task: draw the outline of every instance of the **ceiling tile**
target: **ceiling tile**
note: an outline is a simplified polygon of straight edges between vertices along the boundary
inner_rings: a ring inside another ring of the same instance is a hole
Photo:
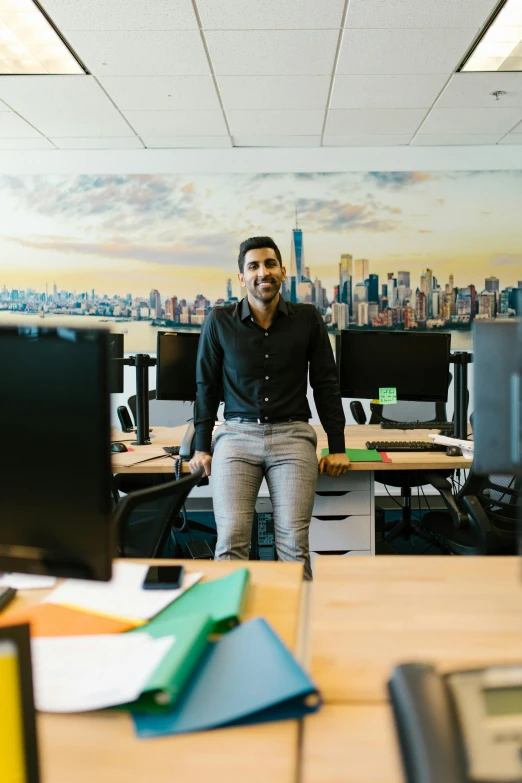
[[[47,139],[41,136],[40,137],[30,138],[0,138],[0,150],[37,150],[56,149],[56,147]]]
[[[241,135],[239,136],[233,136],[233,147],[271,147],[286,148],[290,147],[301,148],[306,148],[319,147],[321,142],[321,135],[311,136],[259,136]]]
[[[137,133],[141,136],[157,136],[168,137],[197,135],[206,136],[227,135],[227,130],[222,111],[203,110],[199,111],[127,111],[125,115]]]
[[[522,144],[522,132],[518,133],[509,134],[502,139],[498,144],[507,145],[512,145],[516,144],[518,145]]]
[[[4,103],[5,102],[0,101],[0,112],[8,112],[12,110]]]
[[[305,76],[217,76],[218,86],[224,106],[228,110],[259,110],[266,109],[270,110],[283,109],[287,110],[298,109],[326,109],[328,95],[331,77],[326,75],[316,76],[311,75]]]
[[[341,24],[344,5],[344,0],[285,0],[281,2],[277,0],[196,0],[203,27],[207,29],[225,30],[284,29],[325,29],[338,28]]]
[[[143,149],[144,146],[137,137],[123,138],[94,138],[90,137],[78,138],[65,138],[52,138],[51,141],[60,149],[74,149],[78,150],[97,149],[125,150],[134,149]]]
[[[335,109],[376,108],[430,108],[447,80],[447,76],[443,74],[429,75],[395,75],[337,75],[335,78],[330,108]]]
[[[361,135],[365,134],[376,135],[401,135],[408,134],[413,135],[417,130],[426,114],[424,109],[355,109],[351,110],[335,110],[329,111],[325,135],[332,136]]]
[[[328,147],[337,146],[341,147],[350,146],[366,147],[371,146],[398,146],[409,145],[413,134],[399,135],[370,135],[366,134],[364,135],[330,136],[325,136],[323,140],[323,146]]]
[[[0,112],[0,138],[8,138],[12,139],[21,138],[41,138],[41,134],[23,119],[13,112]]]
[[[482,73],[471,72],[454,74],[435,105],[438,107],[464,107],[495,108],[522,107],[522,72],[518,73],[499,72],[491,73]],[[498,102],[492,92],[502,89],[506,94],[499,97]]]
[[[476,34],[476,28],[433,30],[413,29],[391,29],[345,30],[337,68],[337,74],[448,74],[452,73],[466,53]]]
[[[432,135],[426,134],[420,135],[419,133],[412,142],[412,145],[419,146],[450,146],[491,145],[495,145],[503,135],[495,134],[448,134]]]
[[[519,124],[511,130],[511,133],[519,134],[522,133],[522,122]]]
[[[60,30],[178,30],[197,29],[197,21],[190,0],[88,0],[39,0],[42,6]]]
[[[144,136],[143,140],[147,148],[156,148],[160,149],[175,148],[231,148],[230,136],[210,136],[166,137]]]
[[[482,27],[498,4],[498,0],[435,0],[378,0],[349,0],[346,27],[363,28],[448,28],[471,26]]]
[[[333,66],[338,37],[338,30],[318,30],[312,31],[292,30],[247,31],[208,31],[205,35],[215,73],[227,75],[270,75],[331,74]]]
[[[190,110],[221,109],[212,76],[134,76],[132,77],[107,77],[98,79],[102,85],[121,110]]]
[[[137,32],[103,31],[65,31],[64,35],[74,50],[90,71],[97,76],[200,75],[209,75],[210,71],[199,31],[173,31]]]
[[[487,109],[479,108],[434,108],[427,117],[420,130],[421,134],[467,134],[471,135],[478,134],[501,134],[509,132],[522,117],[522,109],[500,107]]]
[[[93,77],[85,76],[5,76],[0,79],[0,97],[48,137],[95,136],[133,136],[132,131],[125,120],[102,90]]]
[[[275,131],[279,135],[308,135],[321,134],[325,114],[324,110],[294,111],[275,110],[255,111],[241,111],[234,110],[226,112],[231,134],[236,135],[253,135],[257,136],[268,135],[274,135]]]

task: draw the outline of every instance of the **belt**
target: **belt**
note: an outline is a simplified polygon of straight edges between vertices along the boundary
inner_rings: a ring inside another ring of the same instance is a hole
[[[226,421],[232,421],[253,423],[262,424],[272,424],[290,422],[308,422],[310,419],[303,417],[295,417],[287,418],[289,417],[271,418],[246,416],[244,417],[231,417],[226,419]]]

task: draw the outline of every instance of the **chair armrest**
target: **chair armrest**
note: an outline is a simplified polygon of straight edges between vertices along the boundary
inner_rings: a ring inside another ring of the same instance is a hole
[[[422,474],[425,478],[427,483],[432,485],[440,494],[444,501],[453,523],[456,529],[467,526],[469,520],[467,515],[458,506],[452,493],[452,485],[448,480],[435,471],[423,471]]]
[[[350,409],[353,417],[355,421],[358,425],[362,425],[366,423],[367,419],[366,415],[361,402],[357,400],[355,400],[350,403]]]
[[[484,549],[482,553],[487,554],[488,534],[493,533],[493,527],[485,510],[476,496],[472,495],[467,495],[462,498],[463,504],[467,510],[469,518],[474,524],[483,542]]]

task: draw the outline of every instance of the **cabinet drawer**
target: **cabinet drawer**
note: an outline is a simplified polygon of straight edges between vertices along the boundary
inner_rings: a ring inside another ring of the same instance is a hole
[[[317,491],[336,491],[359,490],[370,490],[371,475],[369,471],[351,471],[339,477],[331,477],[325,474],[318,475]]]
[[[371,504],[371,499],[370,492],[359,490],[343,492],[333,494],[324,494],[316,493],[313,509],[313,516],[365,515],[370,514]]]
[[[320,520],[312,517],[309,534],[309,546],[311,551],[329,551],[366,550],[371,548],[371,516],[350,516],[344,519],[330,520]]]

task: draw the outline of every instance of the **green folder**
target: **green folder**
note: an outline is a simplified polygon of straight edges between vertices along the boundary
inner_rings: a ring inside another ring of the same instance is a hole
[[[193,614],[207,614],[213,619],[211,633],[216,634],[223,633],[238,625],[241,620],[247,596],[250,573],[247,568],[242,568],[227,576],[219,579],[197,583],[156,616],[146,628],[150,629],[155,623],[160,623]]]
[[[147,633],[154,638],[174,635],[174,642],[165,656],[150,678],[140,697],[133,705],[140,709],[158,712],[171,708],[187,683],[207,649],[209,636],[212,632],[213,622],[209,615],[193,614],[183,617],[171,618],[162,622],[155,618],[148,624],[132,630],[128,633]]]
[[[377,450],[365,449],[360,449],[346,448],[346,454],[351,462],[381,462],[384,460]],[[322,456],[326,456],[330,453],[327,447],[322,450]]]

